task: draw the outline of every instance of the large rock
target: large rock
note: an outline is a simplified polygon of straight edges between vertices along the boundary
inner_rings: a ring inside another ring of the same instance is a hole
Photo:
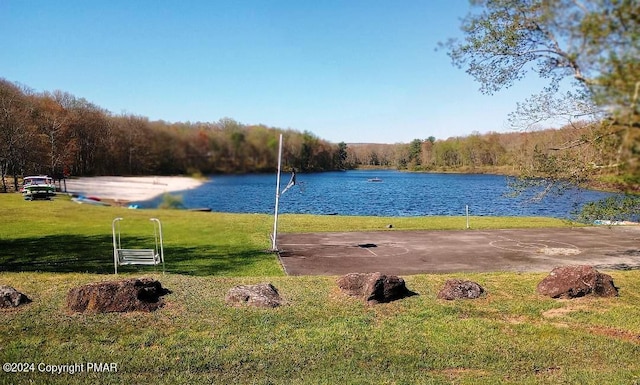
[[[370,304],[385,303],[404,298],[416,294],[407,289],[404,279],[397,276],[390,275],[388,276],[378,272],[374,273],[350,273],[338,278],[337,283],[342,292],[348,295],[361,297]]]
[[[0,308],[8,308],[17,307],[23,304],[31,302],[31,300],[25,295],[14,288],[9,286],[0,286]]]
[[[554,298],[573,298],[591,295],[605,297],[618,296],[618,290],[615,286],[612,277],[606,274],[601,273],[591,266],[585,265],[580,265],[576,266],[570,266],[558,267],[552,270],[550,274],[537,285],[537,293]]]
[[[154,311],[165,304],[161,297],[171,292],[162,287],[161,283],[155,280],[148,278],[141,279],[133,279],[93,283],[70,289],[67,295],[67,306],[69,310],[76,312],[93,312],[97,313],[118,312],[127,312],[138,311],[147,312]]]
[[[457,279],[448,279],[445,283],[443,287],[440,291],[437,296],[438,299],[452,300],[459,299],[475,299],[480,297],[484,293],[484,289],[477,283],[472,281]]]
[[[231,288],[225,296],[225,302],[230,305],[235,306],[244,306],[242,305],[264,308],[275,308],[285,303],[280,296],[276,288],[270,283],[259,283],[261,284],[249,285],[241,285]]]

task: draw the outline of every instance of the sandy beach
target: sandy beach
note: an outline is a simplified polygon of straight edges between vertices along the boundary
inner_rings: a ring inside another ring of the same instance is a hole
[[[155,176],[133,177],[102,176],[98,177],[85,177],[74,179],[66,179],[67,192],[85,196],[97,197],[101,199],[105,199],[124,202],[148,200],[165,193],[175,193],[195,188],[201,185],[203,181],[194,178],[178,176]]]

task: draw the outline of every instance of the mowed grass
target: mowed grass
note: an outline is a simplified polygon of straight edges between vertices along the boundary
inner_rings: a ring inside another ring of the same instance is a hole
[[[409,288],[420,295],[387,304],[368,306],[360,300],[342,295],[334,284],[337,277],[285,277],[274,255],[263,250],[270,248],[271,216],[165,211],[143,211],[78,205],[62,197],[50,202],[25,202],[17,195],[0,195],[3,218],[0,228],[0,285],[10,285],[27,294],[34,302],[17,309],[0,311],[0,362],[35,363],[33,373],[0,373],[0,383],[121,384],[149,383],[332,384],[537,384],[541,383],[600,384],[631,384],[640,382],[640,273],[636,271],[609,271],[620,290],[619,298],[584,298],[576,300],[555,300],[536,295],[535,286],[546,274],[491,273],[404,276]],[[163,220],[168,275],[148,267],[128,269],[117,278],[152,276],[173,292],[165,297],[166,305],[154,313],[104,314],[72,314],[65,308],[68,289],[87,283],[114,279],[111,252],[111,219],[121,215],[123,240],[137,247],[152,241],[153,226],[147,219],[154,216]],[[280,221],[280,231],[382,230],[390,222],[396,231],[407,229],[465,228],[465,218],[371,218],[283,215]],[[274,310],[226,307],[223,296],[233,285],[272,282],[289,304]],[[435,298],[445,279],[456,277],[478,281],[488,292],[479,300],[444,301]],[[561,221],[545,219],[471,218],[472,228],[495,228],[569,225]],[[58,374],[40,373],[39,363],[47,365],[84,364],[85,372]],[[89,362],[117,363],[117,372],[87,372]]]
[[[56,197],[53,201],[24,201],[19,194],[0,194],[0,210],[3,219],[0,225],[0,271],[79,272],[106,274],[113,272],[112,220],[117,217],[125,218],[120,223],[122,247],[127,248],[154,248],[153,224],[148,219],[155,216],[162,221],[167,272],[178,274],[214,276],[277,276],[283,274],[274,254],[267,251],[271,248],[270,234],[273,230],[273,216],[264,214],[236,214],[193,212],[174,210],[134,210],[118,207],[105,207],[77,204],[65,196]],[[466,217],[412,217],[398,218],[296,215],[280,215],[278,233],[292,232],[379,230],[399,231],[420,229],[461,230],[466,229]],[[549,218],[522,218],[470,217],[470,225],[472,229],[547,227],[564,227],[572,225],[565,221]],[[136,267],[124,266],[121,271],[137,271]],[[392,230],[386,227],[392,223]]]

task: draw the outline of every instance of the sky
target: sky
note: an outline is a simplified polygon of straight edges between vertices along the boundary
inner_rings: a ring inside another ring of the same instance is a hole
[[[37,92],[61,90],[82,98],[116,115],[131,114],[171,122],[215,122],[223,118],[230,118],[247,125],[257,124],[312,133],[320,138],[336,143],[404,143],[433,136],[440,139],[480,132],[509,132],[508,114],[515,110],[517,102],[540,90],[543,83],[533,77],[491,96],[479,93],[479,86],[470,75],[452,65],[444,50],[437,50],[438,43],[461,36],[460,21],[471,10],[467,0],[333,0],[311,1],[289,0],[113,0],[105,1],[67,0],[1,0],[0,5],[0,78],[26,85]]]

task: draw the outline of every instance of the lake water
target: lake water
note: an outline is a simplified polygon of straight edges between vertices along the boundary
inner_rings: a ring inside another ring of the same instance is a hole
[[[432,216],[439,215],[454,216],[465,215],[465,208],[468,204],[470,216],[542,216],[562,218],[569,218],[575,210],[586,202],[604,198],[610,194],[595,191],[576,189],[559,196],[549,196],[541,202],[532,202],[526,198],[512,198],[505,196],[508,192],[507,177],[492,175],[411,173],[388,170],[353,170],[355,171],[297,174],[297,184],[280,197],[279,213],[297,213],[331,215],[392,216]],[[276,176],[275,174],[232,175],[215,176],[198,188],[180,193],[187,208],[199,208],[206,207],[218,212],[247,213],[274,213]],[[290,175],[282,172],[281,189],[288,183]],[[141,207],[156,207],[159,200],[141,203]],[[380,178],[381,182],[370,182],[374,178]]]

